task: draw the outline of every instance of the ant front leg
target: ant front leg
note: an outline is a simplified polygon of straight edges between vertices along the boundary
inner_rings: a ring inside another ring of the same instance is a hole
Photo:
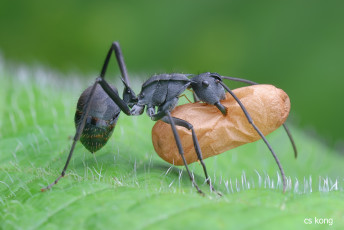
[[[287,125],[284,122],[283,126],[285,130],[292,145],[294,153],[295,158],[297,158],[298,154],[298,153],[295,142]],[[245,83],[251,85],[259,85],[259,83],[244,79],[240,78],[224,76],[221,76],[221,78],[229,80],[234,81]]]

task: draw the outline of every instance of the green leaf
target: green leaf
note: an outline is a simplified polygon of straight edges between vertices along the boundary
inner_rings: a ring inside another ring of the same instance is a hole
[[[2,71],[0,75],[2,86],[0,98],[0,228],[5,229],[212,229],[290,229],[303,228],[320,229],[332,226],[336,229],[344,228],[343,156],[330,149],[316,138],[295,126],[290,127],[299,148],[299,158],[294,160],[292,149],[284,130],[280,129],[269,135],[268,139],[277,153],[288,177],[288,188],[286,194],[282,193],[281,179],[276,164],[262,141],[246,145],[206,160],[206,164],[215,188],[222,193],[222,197],[210,192],[209,187],[205,184],[201,166],[197,162],[190,165],[197,182],[206,193],[205,197],[200,196],[192,186],[183,167],[172,166],[159,158],[155,153],[151,141],[151,129],[154,124],[147,116],[129,117],[122,114],[116,126],[114,134],[107,145],[93,156],[82,145],[78,143],[65,177],[49,191],[42,193],[39,189],[52,182],[59,176],[66,160],[75,130],[73,120],[77,99],[86,84],[77,78],[61,79],[45,76],[45,73],[10,73]],[[140,83],[136,82],[137,89]]]

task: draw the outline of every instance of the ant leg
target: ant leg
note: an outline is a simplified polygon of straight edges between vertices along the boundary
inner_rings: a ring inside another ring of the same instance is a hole
[[[184,152],[179,135],[176,129],[175,119],[171,116],[170,111],[171,110],[177,105],[178,101],[178,97],[176,97],[160,106],[157,113],[155,114],[150,114],[151,119],[154,121],[161,120],[171,125],[172,130],[180,156],[181,156],[186,169],[190,178],[190,179],[197,190],[200,194],[204,195],[204,193],[200,189],[196,183],[189,170],[188,165],[184,156]],[[197,143],[198,145],[198,141],[195,135],[194,142],[196,138]],[[190,126],[192,127],[191,123]],[[207,174],[206,177],[208,178]],[[195,147],[196,149],[196,144]]]
[[[286,190],[286,180],[284,171],[277,156],[267,140],[263,134],[254,123],[251,117],[244,106],[234,93],[221,81],[219,80],[218,82],[228,91],[237,102],[243,111],[249,122],[261,137],[269,149],[273,156],[280,170],[283,181],[283,192],[287,191]]]
[[[98,77],[96,81],[97,81],[110,98],[119,106],[122,111],[128,115],[131,115],[131,113],[127,103],[119,97],[118,93],[112,89],[110,85],[106,82],[106,80],[100,77]]]
[[[291,134],[289,129],[285,123],[284,122],[283,126],[291,142],[294,152],[294,157],[297,158],[298,154],[298,152],[296,146],[296,145],[292,136],[292,134]]]
[[[186,99],[189,103],[192,103],[188,97],[185,95],[187,94],[181,94],[183,95],[179,95],[178,98],[185,97],[183,98],[187,98]]]
[[[199,102],[200,100],[197,95],[193,92],[193,98],[194,102]]]
[[[190,179],[197,190],[200,194],[204,195],[204,194],[200,188],[199,188],[191,174],[190,169],[189,171],[188,165],[185,159],[184,155],[184,151],[181,144],[180,138],[175,126],[174,120],[171,115],[169,111],[166,112],[166,113],[169,120],[169,123],[171,126],[174,136],[178,148],[179,154],[180,154],[182,158],[186,169],[190,178]]]
[[[284,122],[283,126],[289,138],[293,148],[295,158],[297,158],[298,154],[298,153],[295,142],[291,134],[289,129],[285,123]],[[259,85],[259,83],[244,79],[240,78],[230,77],[225,76],[221,76],[221,78],[234,81],[245,83],[251,85]]]
[[[108,52],[103,65],[100,76],[101,79],[104,80],[106,71],[111,57],[112,52],[114,52],[116,57],[117,62],[119,66],[122,78],[121,79],[125,87],[124,86],[123,95],[123,100],[130,106],[132,106],[137,100],[137,98],[134,92],[130,87],[129,78],[123,55],[120,46],[118,42],[113,42]]]
[[[79,124],[77,128],[76,133],[73,139],[73,143],[71,149],[64,167],[62,171],[60,176],[51,184],[46,187],[41,189],[42,192],[49,189],[57,183],[63,177],[68,166],[71,158],[74,151],[75,146],[78,140],[79,140],[84,128],[87,116],[89,112],[91,103],[97,84],[99,83],[104,90],[115,103],[120,107],[122,111],[129,115],[131,114],[127,104],[133,102],[137,99],[135,93],[130,89],[129,84],[129,79],[127,71],[122,52],[120,46],[118,42],[113,42],[108,52],[104,63],[101,72],[100,77],[97,78],[96,81],[92,87],[90,94],[85,104],[83,109],[83,113]],[[123,97],[126,98],[127,103],[123,101],[119,96],[117,92],[114,91],[104,79],[107,68],[111,57],[112,51],[114,51],[121,73],[123,82],[125,86],[123,94]]]
[[[193,101],[193,103],[199,102],[201,100],[199,98],[193,90],[188,88],[187,91],[188,89],[191,93],[192,91]],[[188,100],[191,104],[192,102],[191,102]]]
[[[91,101],[93,97],[98,82],[96,81],[93,85],[89,96],[85,104],[83,109],[83,113],[79,124],[76,131],[75,135],[73,139],[73,143],[68,156],[67,160],[63,169],[60,176],[52,183],[46,187],[45,188],[41,188],[42,193],[43,192],[50,189],[53,186],[58,183],[58,182],[65,174],[65,172],[69,164],[71,158],[74,151],[75,146],[78,140],[79,140],[84,128],[86,121],[86,119],[90,109]]]
[[[217,193],[218,195],[222,196],[222,194],[216,191],[213,186],[212,186],[210,177],[208,175],[205,163],[204,163],[200,146],[196,135],[193,127],[190,123],[182,119],[174,117],[172,117],[173,121],[174,121],[175,125],[184,127],[185,128],[192,131],[192,137],[194,145],[195,150],[198,158],[203,168],[204,173],[205,175],[206,181],[212,191]],[[161,119],[163,121],[170,124],[169,120],[164,117],[165,118]]]
[[[113,42],[108,52],[101,71],[100,77],[103,78],[105,77],[106,69],[107,71],[108,64],[110,60],[112,52],[114,52],[121,72],[122,77],[124,81],[128,86],[129,84],[129,79],[126,67],[121,49],[119,44],[117,41]]]

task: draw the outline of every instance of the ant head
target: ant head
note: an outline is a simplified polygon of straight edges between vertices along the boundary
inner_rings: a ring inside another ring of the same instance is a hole
[[[223,80],[221,78],[220,74],[207,72],[208,73],[204,73],[197,75],[191,79],[191,87],[194,91],[197,96],[203,101],[209,104],[217,104],[221,99],[222,101],[225,97],[225,93],[224,89],[221,84],[218,83]]]

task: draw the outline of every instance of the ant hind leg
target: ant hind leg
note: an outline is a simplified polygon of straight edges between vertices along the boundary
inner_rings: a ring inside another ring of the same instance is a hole
[[[79,140],[85,126],[86,121],[88,114],[90,110],[91,101],[93,97],[98,82],[96,81],[93,85],[89,96],[84,106],[82,116],[79,124],[77,127],[75,135],[73,139],[72,147],[71,147],[67,160],[63,169],[60,176],[52,183],[47,186],[43,188],[41,188],[42,193],[43,192],[50,189],[56,184],[57,184],[59,180],[63,177],[64,177],[66,170],[69,164],[71,158],[73,154],[75,146],[78,140]]]

